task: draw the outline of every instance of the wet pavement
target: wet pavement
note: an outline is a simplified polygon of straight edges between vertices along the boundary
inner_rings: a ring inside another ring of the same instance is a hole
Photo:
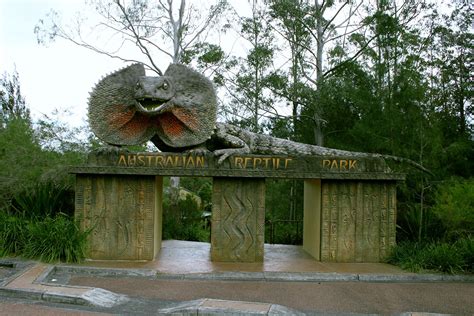
[[[171,240],[167,240],[162,242],[162,248],[155,261],[149,262],[126,262],[96,261],[86,261],[82,266],[89,266],[109,268],[148,269],[163,273],[183,274],[196,273],[224,272],[228,271],[251,272],[309,272],[332,273],[356,273],[407,274],[407,272],[399,268],[392,265],[381,263],[325,263],[317,261],[303,250],[301,246],[283,245],[276,245],[264,244],[264,261],[261,263],[238,263],[212,262],[210,259],[210,244],[208,243]]]
[[[160,252],[154,262],[130,262],[88,261],[82,264],[70,265],[50,265],[19,261],[13,266],[5,266],[0,272],[0,315],[20,314],[25,315],[73,315],[91,315],[95,313],[133,315],[167,314],[184,315],[208,314],[213,315],[229,314],[275,315],[304,313],[311,315],[343,315],[372,314],[423,315],[427,313],[448,314],[474,314],[474,276],[457,276],[408,273],[392,265],[380,263],[322,263],[316,261],[299,247],[283,245],[265,245],[265,258],[263,263],[220,263],[210,261],[210,243],[171,241],[164,241]]]

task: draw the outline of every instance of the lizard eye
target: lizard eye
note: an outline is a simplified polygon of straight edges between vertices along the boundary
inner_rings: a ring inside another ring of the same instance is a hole
[[[167,90],[169,86],[167,82],[164,82],[162,86],[163,89],[166,90]]]

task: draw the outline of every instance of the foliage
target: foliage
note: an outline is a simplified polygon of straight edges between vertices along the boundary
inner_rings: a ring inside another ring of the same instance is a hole
[[[451,239],[464,236],[474,235],[474,178],[456,181],[455,180],[444,183],[440,185],[436,194],[436,202],[433,208],[433,212],[439,217],[441,221],[446,227],[446,233],[448,238]]]
[[[65,262],[77,262],[82,260],[85,256],[86,244],[88,233],[80,231],[77,223],[73,220],[63,214],[58,214],[54,217],[47,217],[39,221],[31,221],[28,226],[29,239],[25,245],[22,255],[29,258],[34,258],[46,262],[64,261]]]
[[[14,198],[9,213],[3,209],[0,213],[0,255],[14,255],[37,259],[48,262],[57,261],[76,262],[82,260],[85,254],[86,239],[89,232],[81,232],[73,218],[74,202],[73,195],[69,187],[49,181],[50,182],[40,182],[33,186],[18,193]]]
[[[289,180],[272,180],[268,179],[266,182],[266,196],[265,205],[266,211],[265,242],[270,242],[278,244],[302,244],[303,208],[303,181]]]
[[[404,207],[400,209],[397,215],[397,240],[404,241],[439,240],[445,233],[445,227],[440,219],[433,213],[431,209],[425,209],[422,214],[418,205],[409,205],[411,206]]]
[[[175,63],[189,63],[193,59],[197,59],[199,64],[209,65],[218,63],[222,57],[216,45],[208,42],[217,30],[225,30],[220,20],[223,15],[228,9],[227,0],[216,0],[211,4],[196,4],[191,2],[170,0],[166,1],[117,1],[109,0],[105,1],[93,0],[86,3],[96,15],[95,19],[86,19],[80,12],[70,26],[61,21],[61,14],[55,10],[51,10],[44,19],[40,19],[34,29],[38,42],[44,44],[53,41],[58,38],[66,40],[97,53],[128,62],[137,60],[127,56],[126,49],[133,49],[140,55],[137,59],[144,63],[149,69],[161,74],[159,62],[167,59]],[[89,24],[91,20],[97,20],[97,25]],[[89,38],[83,34],[94,34]],[[119,38],[116,42],[110,38]],[[105,42],[101,39],[110,39]]]
[[[29,238],[28,229],[28,221],[24,218],[20,216],[12,216],[3,211],[0,211],[0,256],[15,255],[21,254]]]
[[[34,219],[38,219],[48,217],[54,217],[60,213],[66,214],[71,217],[73,217],[74,203],[74,193],[69,186],[62,184],[58,184],[51,181],[40,182],[31,187],[26,189],[15,196],[13,200],[13,208],[15,211],[23,216]]]
[[[19,73],[15,70],[11,76],[5,72],[0,79],[0,127],[4,127],[3,125],[7,122],[14,119],[19,119],[30,120],[30,113],[28,108],[27,108],[25,100],[21,93],[19,77]]]
[[[2,110],[0,118],[0,164],[5,167],[0,169],[0,255],[10,255],[25,256],[50,262],[60,260],[71,262],[79,261],[83,258],[87,232],[80,232],[72,218],[74,207],[71,176],[67,172],[68,166],[81,162],[84,157],[84,152],[74,151],[60,143],[58,147],[48,147],[52,138],[46,131],[57,131],[68,132],[58,121],[39,122],[40,132],[32,124],[25,101],[20,92],[18,74],[15,72],[11,80],[5,75],[1,81],[1,93]]]
[[[403,268],[413,272],[417,272],[429,270],[434,271],[448,273],[453,273],[466,272],[470,273],[474,272],[473,258],[474,254],[474,237],[466,237],[454,243],[449,243],[435,242],[431,243],[409,242],[403,242],[396,246],[389,259],[389,262],[398,265]]]
[[[57,183],[58,186],[72,186],[72,176],[68,174],[67,167],[77,164],[84,160],[85,154],[82,152],[64,152],[62,153],[51,150],[43,149],[40,145],[31,124],[27,121],[22,119],[13,119],[8,122],[3,129],[0,129],[0,163],[9,168],[0,168],[0,206],[7,210],[10,207],[14,198],[19,198],[23,193],[37,191],[41,188],[40,182],[46,183],[51,182]]]
[[[179,199],[177,205],[173,205],[166,196],[163,200],[163,239],[173,239],[193,241],[201,241],[208,242],[210,237],[210,232],[202,215],[202,210],[198,208],[196,201],[191,196],[187,196],[185,200]]]

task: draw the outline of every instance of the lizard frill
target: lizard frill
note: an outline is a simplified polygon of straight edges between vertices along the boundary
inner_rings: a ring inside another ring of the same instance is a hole
[[[116,145],[134,145],[143,143],[149,140],[155,132],[156,128],[156,123],[146,116],[136,110],[134,95],[134,88],[137,81],[141,76],[145,76],[145,71],[143,65],[139,64],[133,64],[108,75],[101,79],[90,94],[88,114],[90,125],[92,130],[98,138],[109,144]]]

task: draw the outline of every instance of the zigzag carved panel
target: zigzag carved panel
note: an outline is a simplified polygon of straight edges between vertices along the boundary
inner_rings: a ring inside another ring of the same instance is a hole
[[[212,261],[250,262],[263,261],[264,228],[264,217],[265,181],[262,179],[244,179],[214,178],[213,189],[213,207],[211,249]]]

